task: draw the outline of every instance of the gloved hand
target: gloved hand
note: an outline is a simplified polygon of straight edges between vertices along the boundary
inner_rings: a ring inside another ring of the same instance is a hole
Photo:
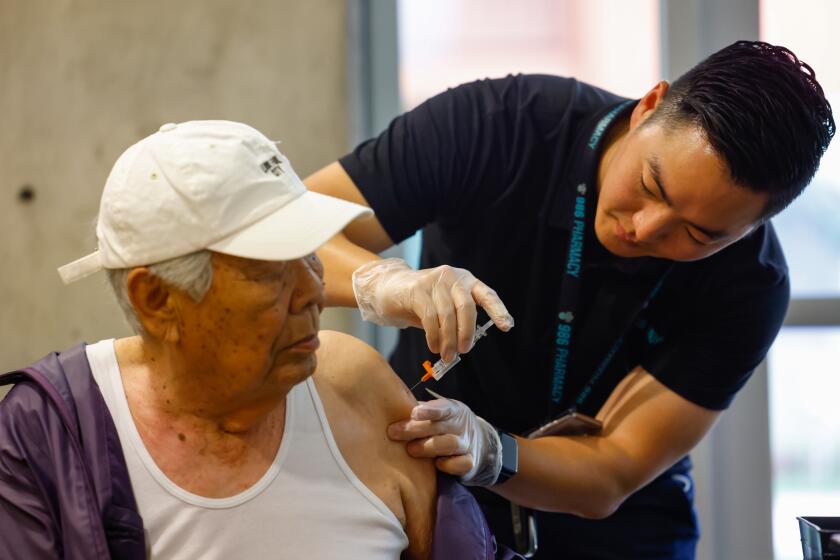
[[[388,434],[392,440],[409,442],[406,447],[409,454],[415,457],[434,457],[439,470],[459,477],[463,484],[475,486],[490,486],[496,482],[502,467],[501,443],[496,429],[484,420],[476,415],[462,402],[452,399],[438,399],[420,403],[412,409],[410,419],[390,424]]]
[[[514,326],[513,319],[494,290],[477,279],[467,270],[444,265],[432,269],[414,270],[402,259],[391,258],[368,263],[358,268],[353,274],[353,289],[363,319],[382,325],[403,328],[409,326],[420,327],[425,330],[428,347],[433,353],[440,354],[445,361],[452,361],[456,352],[465,353],[471,348],[476,326],[476,303],[482,307],[500,330],[507,331]]]

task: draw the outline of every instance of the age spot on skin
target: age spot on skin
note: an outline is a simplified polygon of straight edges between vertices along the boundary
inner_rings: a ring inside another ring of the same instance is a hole
[[[183,442],[186,438],[184,434],[183,433],[179,433],[178,435],[178,439]]]

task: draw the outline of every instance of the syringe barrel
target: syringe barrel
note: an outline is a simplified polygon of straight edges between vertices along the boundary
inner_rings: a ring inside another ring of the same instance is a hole
[[[436,362],[433,367],[433,376],[436,380],[440,380],[445,374],[461,360],[460,355],[456,354],[451,362],[444,362],[441,358]]]

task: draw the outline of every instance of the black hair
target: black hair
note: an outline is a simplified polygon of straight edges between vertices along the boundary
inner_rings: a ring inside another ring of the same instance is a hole
[[[738,41],[703,60],[673,83],[649,121],[663,123],[668,131],[686,123],[701,127],[712,147],[725,161],[735,183],[754,191],[768,194],[768,200],[763,216],[766,220],[786,207],[802,192],[817,171],[820,159],[836,131],[832,111],[812,68],[787,48],[757,41]]]

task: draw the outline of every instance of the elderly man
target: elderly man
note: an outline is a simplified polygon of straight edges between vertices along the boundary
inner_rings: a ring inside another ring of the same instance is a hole
[[[59,269],[66,283],[104,268],[136,336],[84,345],[46,358],[0,381],[18,383],[0,405],[0,557],[7,558],[297,558],[412,558],[429,556],[435,515],[436,481],[433,463],[409,457],[401,444],[386,438],[386,425],[408,415],[416,402],[374,349],[347,335],[319,331],[319,314],[324,304],[323,271],[313,251],[353,219],[370,211],[359,206],[307,191],[275,144],[248,126],[223,120],[170,124],[128,149],[115,164],[103,192],[97,229],[98,251]]]

